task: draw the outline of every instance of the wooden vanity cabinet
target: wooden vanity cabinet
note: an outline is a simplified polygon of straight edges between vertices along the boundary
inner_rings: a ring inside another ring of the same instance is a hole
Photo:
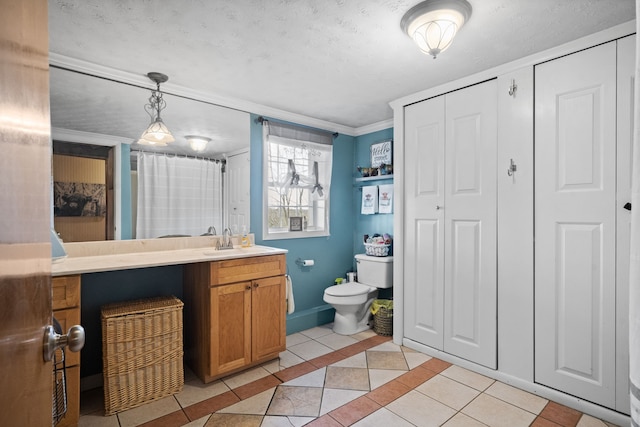
[[[57,319],[61,326],[63,334],[66,334],[68,330],[71,326],[80,324],[80,275],[75,275],[71,276],[52,277],[52,302],[53,316]],[[65,415],[55,427],[62,427],[77,426],[79,421],[80,403],[80,352],[72,352],[67,349],[65,352],[67,404],[67,411]],[[61,353],[59,349],[56,353],[56,360],[61,360]]]
[[[185,307],[185,357],[191,368],[202,381],[209,382],[222,376],[275,358],[286,349],[286,287],[285,283],[286,259],[283,254],[198,263],[185,266],[185,279],[183,284]]]

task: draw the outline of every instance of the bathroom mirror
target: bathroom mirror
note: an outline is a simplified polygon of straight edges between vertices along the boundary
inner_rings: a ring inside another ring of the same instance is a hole
[[[140,146],[135,142],[151,120],[144,108],[151,94],[151,90],[120,82],[51,66],[50,71],[50,96],[52,133],[54,139],[73,143],[107,145],[131,144],[132,153],[136,150],[220,159],[229,154],[248,149],[250,142],[250,117],[248,113],[196,100],[164,93],[166,107],[160,114],[177,141],[165,147]],[[187,135],[203,136],[211,139],[204,152],[194,152],[186,140]],[[121,162],[117,155],[114,162]],[[149,87],[155,87],[150,80]],[[166,89],[162,84],[161,91]]]

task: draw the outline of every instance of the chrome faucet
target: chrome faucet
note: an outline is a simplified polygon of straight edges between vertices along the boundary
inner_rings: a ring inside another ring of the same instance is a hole
[[[214,236],[218,233],[217,232],[214,226],[210,226],[207,231],[206,233],[201,234],[201,236]]]
[[[232,234],[232,230],[228,227],[224,229],[222,236],[222,244],[218,243],[217,248],[222,250],[223,249],[233,249]]]

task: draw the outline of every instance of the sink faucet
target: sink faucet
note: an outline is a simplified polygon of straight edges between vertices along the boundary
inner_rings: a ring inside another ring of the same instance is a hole
[[[222,243],[219,248],[220,249],[233,249],[232,234],[232,230],[228,227],[224,229],[222,236]]]
[[[210,226],[207,231],[208,234],[212,235],[216,235],[217,233],[217,232],[214,226]]]

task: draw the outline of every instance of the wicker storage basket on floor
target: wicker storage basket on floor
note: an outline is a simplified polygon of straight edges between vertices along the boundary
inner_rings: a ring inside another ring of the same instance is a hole
[[[105,305],[102,309],[103,369],[105,409],[105,415],[109,415],[147,403],[173,394],[182,390],[184,382],[183,359],[183,330],[182,301],[174,297],[159,297],[150,299]]]
[[[393,334],[393,309],[388,309],[384,307],[379,307],[377,311],[374,315],[374,332],[380,335],[389,336]]]

